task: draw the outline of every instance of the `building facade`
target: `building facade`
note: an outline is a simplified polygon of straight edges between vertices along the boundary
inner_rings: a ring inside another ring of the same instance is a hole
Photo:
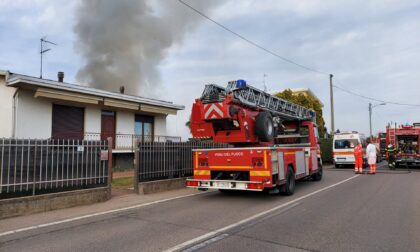
[[[114,140],[114,152],[132,152],[137,141],[176,141],[180,138],[167,136],[166,129],[166,119],[168,115],[176,115],[177,111],[184,109],[184,106],[174,104],[171,102],[107,91],[74,84],[66,83],[62,81],[48,80],[4,71],[0,71],[0,117],[2,121],[0,125],[0,137],[11,138],[21,138],[91,140],[106,139],[111,136]]]

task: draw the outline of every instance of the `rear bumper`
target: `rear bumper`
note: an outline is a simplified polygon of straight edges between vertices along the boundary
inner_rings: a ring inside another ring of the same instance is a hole
[[[267,187],[272,187],[271,184],[266,185],[262,182],[245,181],[225,180],[209,180],[191,179],[187,179],[186,184],[187,188],[194,188],[202,190],[213,189],[235,190],[252,191],[263,191]]]
[[[350,159],[351,158],[344,159],[340,159],[334,158],[333,160],[334,164],[345,165],[349,164],[353,164],[353,165],[355,164],[355,160],[354,158]],[[363,157],[363,163],[367,163],[367,159]]]
[[[334,164],[343,164],[341,165],[350,164],[355,164],[355,161],[353,160],[334,160]]]
[[[413,167],[420,167],[420,160],[414,160],[406,159],[408,160],[402,159],[398,159],[396,160],[395,161],[395,162],[397,166],[406,167],[404,166]]]

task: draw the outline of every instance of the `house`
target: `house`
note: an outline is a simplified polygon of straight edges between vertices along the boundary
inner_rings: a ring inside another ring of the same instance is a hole
[[[289,89],[292,93],[297,95],[300,94],[304,95],[305,96],[309,96],[313,98],[320,103],[323,108],[324,106],[324,105],[321,100],[317,97],[311,89],[307,88],[293,88]],[[284,91],[283,89],[282,93]]]
[[[97,140],[106,139],[111,136],[114,140],[113,153],[128,153],[133,152],[134,144],[137,140],[144,141],[179,141],[180,137],[168,137],[166,129],[166,119],[168,115],[176,115],[178,110],[183,110],[184,106],[174,104],[171,102],[124,94],[122,89],[120,93],[106,91],[85,86],[63,82],[64,74],[59,71],[58,80],[48,80],[0,70],[0,117],[2,121],[0,125],[0,137],[54,139]]]

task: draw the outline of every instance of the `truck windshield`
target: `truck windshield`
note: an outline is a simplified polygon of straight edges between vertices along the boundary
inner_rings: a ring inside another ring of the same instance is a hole
[[[334,148],[337,149],[352,149],[357,145],[359,141],[356,139],[336,139],[334,143]]]

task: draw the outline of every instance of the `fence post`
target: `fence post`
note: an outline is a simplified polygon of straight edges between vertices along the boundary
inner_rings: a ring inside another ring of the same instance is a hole
[[[133,180],[134,186],[134,190],[136,194],[139,194],[139,178],[140,160],[139,149],[140,139],[135,140],[136,144],[134,150],[135,154],[134,161],[134,176]]]
[[[37,156],[37,142],[39,141],[35,140],[34,156],[34,160],[33,165],[34,165],[33,170],[33,190],[32,195],[35,196],[36,190],[36,172]],[[28,168],[29,170],[29,165]],[[30,152],[30,149],[29,150]]]
[[[112,153],[113,141],[112,137],[108,137],[107,139],[108,143],[108,197],[111,198],[111,194],[112,180],[112,168],[113,164],[112,159]]]

